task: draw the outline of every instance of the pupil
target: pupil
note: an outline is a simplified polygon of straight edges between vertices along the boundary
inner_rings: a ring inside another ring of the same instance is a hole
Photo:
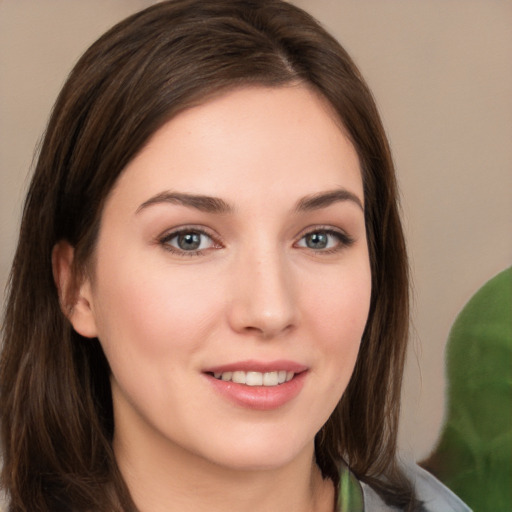
[[[314,233],[307,236],[306,244],[309,248],[318,249],[322,249],[327,246],[328,240],[327,234],[323,233]]]
[[[183,250],[195,250],[199,248],[201,241],[200,234],[196,233],[188,233],[178,236],[178,243],[179,247]]]

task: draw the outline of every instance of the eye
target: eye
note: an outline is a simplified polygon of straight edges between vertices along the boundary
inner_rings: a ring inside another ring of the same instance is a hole
[[[311,231],[302,236],[296,245],[299,247],[310,249],[315,251],[334,252],[352,244],[354,240],[344,233],[331,229],[316,229],[318,230]]]
[[[186,228],[166,234],[160,241],[164,248],[172,252],[191,255],[197,254],[203,251],[217,246],[213,238],[203,231],[202,230]]]

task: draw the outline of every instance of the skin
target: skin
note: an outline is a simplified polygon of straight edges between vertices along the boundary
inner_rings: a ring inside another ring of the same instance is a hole
[[[249,87],[231,91],[178,115],[156,132],[148,144],[124,170],[106,203],[91,271],[80,287],[77,301],[69,315],[75,329],[85,336],[99,338],[111,367],[115,423],[114,449],[122,472],[141,511],[205,510],[274,511],[333,510],[333,485],[322,479],[314,461],[314,437],[341,398],[352,373],[368,313],[371,281],[363,208],[363,187],[357,153],[326,102],[303,85],[278,88]],[[300,392],[285,404],[269,410],[257,410],[234,403],[217,391],[205,369],[246,360],[262,362],[281,360],[297,362],[307,369]],[[69,282],[72,248],[61,242],[54,252],[55,277],[62,292]],[[222,199],[222,211],[207,211],[177,199],[163,199],[166,193],[209,196]],[[183,250],[176,228],[199,234],[199,251]],[[310,246],[316,235],[328,243],[326,247]],[[314,205],[307,199],[336,191]]]

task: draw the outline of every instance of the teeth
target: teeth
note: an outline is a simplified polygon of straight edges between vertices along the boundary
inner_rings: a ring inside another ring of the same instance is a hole
[[[246,384],[246,372],[240,371],[234,371],[232,375],[232,382],[242,384]]]
[[[246,381],[245,383],[250,386],[262,386],[263,384],[263,374],[258,372],[247,372],[246,377]]]
[[[271,387],[288,382],[294,377],[295,373],[282,370],[283,371],[265,372],[266,373],[252,371],[246,372],[242,371],[226,372],[222,373],[220,372],[214,372],[214,378],[225,381],[231,381],[235,383],[248,385],[249,386],[264,386]]]
[[[263,374],[263,376],[262,380],[263,380],[262,384],[266,386],[274,386],[278,385],[279,381],[278,380],[278,372],[270,372]]]

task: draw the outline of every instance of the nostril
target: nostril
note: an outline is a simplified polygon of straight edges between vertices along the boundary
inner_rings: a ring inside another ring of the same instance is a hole
[[[237,277],[232,282],[231,295],[227,313],[232,327],[237,332],[260,337],[264,339],[270,339],[288,332],[297,324],[298,309],[288,268],[283,268],[273,259],[265,262],[253,259],[251,264],[244,260],[243,268],[238,269],[233,275]]]
[[[290,324],[285,326],[274,324],[275,325],[268,324],[261,327],[247,326],[243,329],[246,333],[255,335],[260,337],[263,339],[271,339],[282,335],[292,330],[294,326]]]

